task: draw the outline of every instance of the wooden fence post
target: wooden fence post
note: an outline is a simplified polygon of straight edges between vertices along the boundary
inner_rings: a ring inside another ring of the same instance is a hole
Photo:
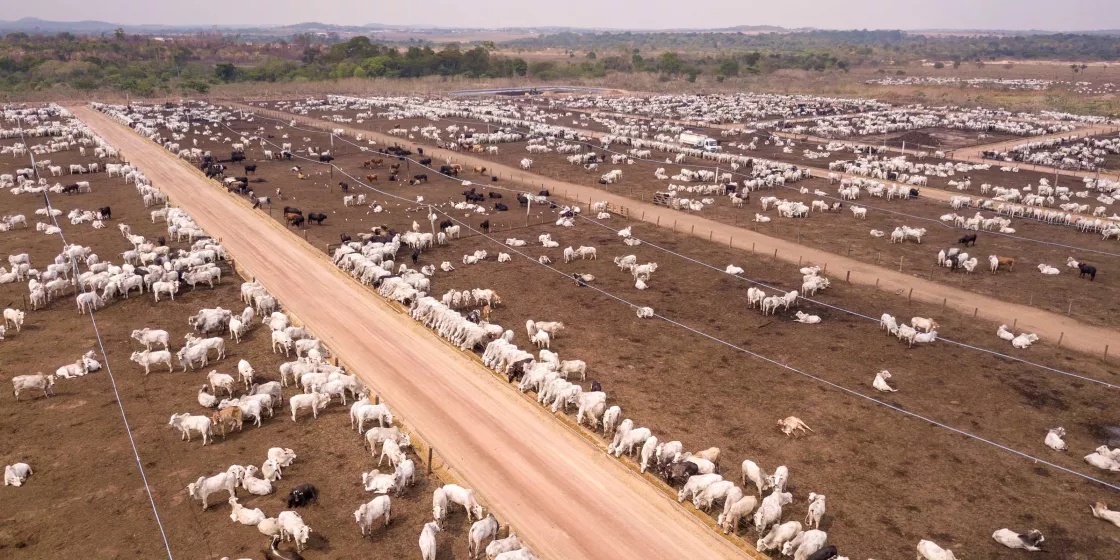
[[[910,288],[908,296],[908,303],[912,303],[912,296],[913,288]]]
[[[432,474],[433,468],[432,469],[433,453],[433,448],[429,446],[428,451],[427,472],[429,475]]]
[[[1058,343],[1057,344],[1059,348],[1064,338],[1064,332],[1061,332],[1060,335]]]

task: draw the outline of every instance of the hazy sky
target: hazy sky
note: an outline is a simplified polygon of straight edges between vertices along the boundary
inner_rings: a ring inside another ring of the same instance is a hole
[[[770,25],[848,29],[915,29],[919,28],[1076,30],[1120,28],[1120,0],[706,0],[702,1],[660,0],[431,0],[424,1],[300,0],[40,0],[32,1],[0,0],[0,18],[9,20],[29,16],[58,21],[97,20],[131,24],[280,24],[310,21],[355,25],[370,23],[472,27],[533,26],[569,26],[626,28],[723,27],[738,25]]]

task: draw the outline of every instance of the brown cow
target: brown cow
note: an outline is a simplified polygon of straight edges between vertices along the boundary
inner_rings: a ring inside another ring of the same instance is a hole
[[[453,175],[458,175],[462,170],[462,166],[458,164],[452,164],[450,165],[452,172]]]
[[[363,163],[363,167],[368,169],[371,168],[378,168],[383,166],[383,159],[378,158],[374,159],[368,160]]]
[[[397,163],[395,164],[390,165],[390,171],[394,173],[398,172],[402,164],[398,163]]]
[[[474,172],[478,174],[482,175],[486,174],[487,170],[487,168],[485,167],[477,166],[475,167],[474,168]]]
[[[238,432],[242,432],[243,423],[242,410],[236,405],[213,413],[211,417],[212,424],[219,429],[224,440],[227,432],[226,427],[227,423],[231,424],[231,432],[233,427],[237,427]]]
[[[1002,257],[996,256],[997,261],[996,266],[991,272],[994,273],[1001,267],[1006,267],[1009,272],[1012,271],[1014,266],[1016,262],[1016,259],[1011,257]]]
[[[368,182],[373,182],[378,180],[378,175],[376,174],[368,174],[367,173],[366,178]]]

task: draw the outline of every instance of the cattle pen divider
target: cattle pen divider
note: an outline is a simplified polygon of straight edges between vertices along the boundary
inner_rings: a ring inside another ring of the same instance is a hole
[[[768,560],[767,556],[759,552],[745,539],[736,535],[723,535],[714,518],[698,510],[689,503],[684,504],[676,502],[677,491],[651,473],[640,473],[640,466],[630,457],[617,459],[632,475],[640,477],[668,498],[669,502],[709,529],[714,531],[755,560]],[[441,459],[419,430],[409,427],[399,416],[396,422],[405,430],[415,435],[412,442],[417,456],[422,458],[426,450],[428,458],[427,471],[448,483],[462,483],[465,479],[460,475],[445,461]],[[595,432],[577,424],[565,415],[548,414],[570,432],[580,436],[582,440],[606,454],[607,444]],[[266,220],[267,224],[286,233],[297,243],[303,244],[334,273],[354,283],[353,279],[333,263],[328,255],[275,220]],[[226,189],[219,183],[205,177],[203,173],[188,162],[170,154],[176,163],[190,169],[192,173],[220,188],[234,202],[252,211],[250,202]],[[464,351],[436,334],[435,338],[476,364],[486,374],[505,380],[502,376],[483,365],[480,356],[470,351]],[[399,314],[408,315],[407,308],[398,303],[384,298],[369,286],[362,286],[372,293],[379,304]],[[250,280],[254,278],[251,272],[236,264],[236,260],[231,259],[234,269],[243,279]],[[163,147],[140,135],[136,135],[144,141],[152,144],[164,152]],[[535,403],[536,399],[528,394],[522,392],[520,397]],[[288,313],[294,324],[300,323],[298,317]],[[434,333],[433,330],[414,322],[417,327]],[[128,161],[122,151],[120,155],[122,160]],[[480,502],[485,502],[485,496],[480,495]],[[345,362],[336,358],[345,367]],[[515,391],[510,385],[508,390]]]

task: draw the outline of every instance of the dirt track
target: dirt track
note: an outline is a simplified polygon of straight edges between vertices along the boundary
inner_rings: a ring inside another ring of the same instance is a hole
[[[995,323],[1017,324],[1023,330],[1036,333],[1047,340],[1063,339],[1063,346],[1099,356],[1108,344],[1115,346],[1116,333],[1112,330],[1091,326],[1071,318],[1028,306],[1014,304],[984,296],[791,242],[763,235],[750,230],[606,192],[600,189],[549,178],[461,153],[439,149],[424,145],[425,155],[440,159],[450,158],[467,166],[481,165],[511,177],[529,177],[532,189],[546,188],[556,195],[586,203],[591,200],[604,201],[628,210],[628,217],[690,233],[738,248],[765,254],[774,254],[786,261],[824,263],[832,276],[901,293],[911,293],[914,299],[931,303],[943,303],[962,313],[972,313],[977,309],[984,310],[977,315]],[[348,127],[348,134],[361,134],[386,144],[401,144],[400,138],[363,129]],[[285,117],[318,128],[338,128],[337,124],[286,113]],[[262,108],[235,104],[230,106],[260,113]]]
[[[196,219],[203,228],[221,240],[230,253],[352,366],[365,383],[386,398],[480,495],[487,506],[512,523],[542,558],[579,558],[644,559],[654,557],[734,558],[744,554],[639,478],[535,406],[518,397],[491,375],[482,375],[471,362],[335,270],[321,253],[297,240],[276,223],[226,195],[159,148],[87,107],[74,107],[74,113],[136,165]]]

